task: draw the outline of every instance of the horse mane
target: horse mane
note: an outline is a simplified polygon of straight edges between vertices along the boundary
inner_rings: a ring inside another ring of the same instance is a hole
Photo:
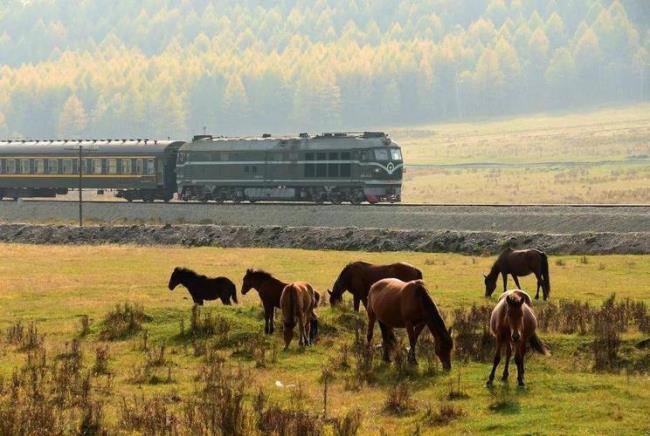
[[[417,291],[420,296],[421,302],[429,311],[437,331],[441,339],[449,345],[453,346],[453,340],[445,325],[444,320],[437,306],[430,296],[426,288],[425,288],[423,280],[418,279],[411,282],[418,287]]]
[[[274,281],[285,285],[287,284],[278,279],[270,273],[262,269],[256,269],[250,268],[246,270],[246,275],[255,277]]]
[[[182,275],[187,276],[191,276],[196,278],[203,279],[207,278],[207,276],[199,274],[192,270],[188,268],[184,267],[176,267],[174,271],[181,274]]]

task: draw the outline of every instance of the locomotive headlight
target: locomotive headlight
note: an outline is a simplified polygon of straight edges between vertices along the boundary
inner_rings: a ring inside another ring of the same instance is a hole
[[[380,173],[380,169],[376,168],[375,167],[374,172],[375,174],[379,174]]]

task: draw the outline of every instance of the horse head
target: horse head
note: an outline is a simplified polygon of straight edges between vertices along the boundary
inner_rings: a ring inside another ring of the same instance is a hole
[[[485,293],[485,297],[490,297],[493,293],[495,290],[497,286],[497,282],[496,278],[493,279],[489,277],[491,276],[484,275]]]
[[[339,276],[333,286],[331,292],[328,288],[328,290],[330,305],[334,306],[342,301],[342,295],[345,290],[345,286],[342,284],[342,280],[340,276]]]
[[[181,283],[182,268],[178,267],[176,267],[173,271],[170,277],[170,279],[168,285],[169,290],[172,291]]]
[[[249,268],[246,272],[243,278],[241,292],[242,295],[246,295],[250,290],[256,286],[253,283],[253,278],[254,270]]]
[[[506,296],[506,321],[510,330],[511,335],[511,339],[513,342],[517,342],[522,338],[523,322],[523,311],[522,307],[525,302],[525,298],[521,295],[515,292],[513,292]]]

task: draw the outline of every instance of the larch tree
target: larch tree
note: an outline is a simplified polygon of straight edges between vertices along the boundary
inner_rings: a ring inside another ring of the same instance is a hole
[[[71,95],[65,102],[60,112],[57,129],[57,132],[60,137],[78,138],[84,131],[88,122],[88,117],[82,101],[75,95]]]

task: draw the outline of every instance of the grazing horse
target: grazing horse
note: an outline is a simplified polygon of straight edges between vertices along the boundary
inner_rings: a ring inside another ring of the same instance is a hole
[[[532,303],[530,297],[526,292],[519,290],[512,290],[502,294],[491,314],[490,325],[490,330],[496,338],[496,353],[494,358],[493,367],[486,385],[491,386],[495,376],[495,372],[501,358],[502,348],[506,350],[506,361],[501,381],[507,381],[509,373],[508,368],[511,355],[514,348],[518,375],[517,376],[519,386],[524,386],[524,358],[528,343],[533,350],[545,355],[550,355],[550,352],[535,333],[537,322],[535,315],[531,307]]]
[[[271,335],[274,331],[274,308],[280,308],[280,300],[283,290],[288,284],[277,279],[267,272],[262,270],[248,269],[243,278],[243,283],[241,291],[242,295],[246,295],[250,289],[256,289],[262,302],[265,314],[265,327],[264,332]]]
[[[299,344],[302,346],[311,345],[315,336],[312,326],[317,325],[314,309],[318,306],[320,299],[320,295],[309,283],[303,282],[294,282],[287,285],[283,290],[280,300],[280,304],[283,316],[285,351],[288,347],[293,337],[293,329],[297,324],[299,333]]]
[[[504,292],[507,292],[507,278],[508,274],[512,275],[517,288],[521,288],[517,277],[525,276],[533,273],[537,280],[537,291],[535,299],[539,299],[539,294],[540,286],[543,290],[543,299],[546,301],[550,294],[550,281],[547,255],[543,252],[535,249],[516,250],[507,247],[499,256],[493,265],[488,275],[484,275],[485,289],[485,296],[490,297],[496,288],[498,275],[502,275]]]
[[[203,305],[204,300],[212,300],[221,299],[224,305],[231,305],[231,298],[236,303],[238,303],[237,299],[236,288],[233,282],[225,277],[209,278],[203,275],[200,275],[191,270],[184,268],[176,267],[170,277],[168,288],[173,291],[179,284],[187,288],[194,302],[199,305]]]
[[[453,341],[451,335],[451,327],[448,331],[435,303],[434,303],[429,295],[422,280],[416,280],[405,282],[392,278],[381,280],[373,284],[368,295],[368,323],[367,340],[370,345],[372,339],[375,320],[379,322],[383,340],[383,358],[386,362],[390,361],[390,349],[395,342],[393,328],[406,328],[409,337],[410,347],[408,359],[410,363],[417,364],[415,349],[418,337],[425,325],[429,328],[435,339],[435,351],[445,370],[451,369],[451,351],[453,347]]]
[[[385,265],[376,265],[361,261],[348,263],[343,269],[336,280],[331,291],[327,290],[330,296],[330,304],[335,305],[342,300],[342,294],[347,290],[353,294],[354,310],[358,312],[361,301],[367,309],[368,293],[372,285],[381,279],[390,278],[396,278],[404,281],[408,281],[422,279],[422,272],[415,267],[406,263],[396,263]]]

